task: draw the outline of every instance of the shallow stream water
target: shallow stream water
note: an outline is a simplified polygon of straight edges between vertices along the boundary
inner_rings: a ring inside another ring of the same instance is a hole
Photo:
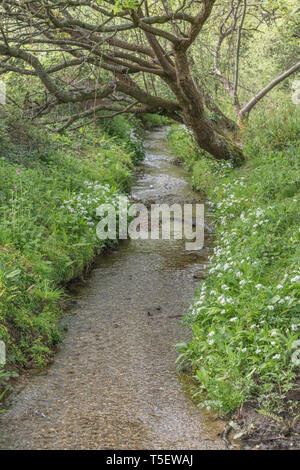
[[[41,374],[22,376],[10,398],[9,411],[0,417],[1,449],[223,449],[225,444],[218,436],[225,424],[198,409],[186,393],[184,376],[178,373],[174,362],[177,354],[173,344],[186,340],[191,334],[181,323],[199,278],[206,270],[211,243],[211,233],[206,229],[204,249],[187,253],[184,240],[139,240],[123,241],[115,251],[99,256],[89,279],[83,287],[76,286],[76,306],[63,317],[68,330],[51,366]],[[176,164],[166,144],[167,129],[149,132],[146,138],[146,158],[138,173],[131,195],[139,201],[165,203],[201,202],[199,194],[192,191],[186,179],[184,169]]]

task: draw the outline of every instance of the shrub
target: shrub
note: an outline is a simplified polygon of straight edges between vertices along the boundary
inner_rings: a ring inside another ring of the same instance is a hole
[[[104,242],[96,238],[96,207],[105,202],[116,204],[118,194],[128,192],[131,185],[133,168],[132,153],[124,151],[126,144],[104,134],[100,128],[90,128],[77,134],[52,137],[48,134],[36,136],[33,152],[30,141],[23,140],[22,145],[13,141],[9,134],[1,149],[0,166],[0,212],[1,216],[0,239],[0,339],[6,343],[8,366],[44,366],[48,359],[53,346],[61,337],[58,321],[60,314],[60,301],[64,297],[63,285],[72,278],[80,275],[93,258],[104,246]],[[0,381],[4,382],[7,376],[2,374]]]
[[[206,280],[199,285],[190,309],[185,318],[186,325],[192,329],[193,337],[191,341],[180,345],[179,362],[190,363],[199,386],[197,393],[207,395],[203,405],[227,414],[246,401],[255,398],[259,406],[269,410],[281,410],[286,392],[292,387],[298,368],[292,358],[296,342],[300,336],[300,312],[299,229],[300,177],[299,144],[294,137],[300,128],[299,115],[283,110],[287,118],[279,134],[277,113],[267,118],[260,113],[246,138],[246,151],[249,157],[248,165],[240,169],[233,169],[227,164],[212,163],[208,158],[200,157],[193,149],[190,136],[185,134],[183,128],[173,130],[170,138],[173,150],[180,156],[186,144],[193,155],[182,154],[191,174],[194,186],[198,189],[204,188],[210,201],[210,215],[216,223],[214,252]],[[267,127],[261,127],[261,121],[268,122]]]

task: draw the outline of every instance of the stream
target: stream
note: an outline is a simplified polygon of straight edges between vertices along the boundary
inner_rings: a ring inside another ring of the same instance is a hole
[[[199,251],[186,252],[184,240],[132,240],[122,242],[118,248],[97,258],[91,275],[84,285],[73,285],[75,299],[73,308],[66,312],[62,321],[68,330],[51,366],[39,373],[24,374],[18,381],[15,391],[9,396],[9,411],[1,415],[0,430],[2,449],[216,449],[224,449],[225,445],[218,435],[224,429],[224,423],[197,407],[187,392],[185,374],[178,373],[174,362],[177,355],[174,345],[189,338],[192,333],[182,325],[183,315],[187,310],[197,283],[206,270],[212,243],[210,231],[205,232],[205,247]],[[146,157],[138,172],[132,192],[133,198],[143,202],[172,203],[201,202],[199,194],[191,190],[182,167],[177,165],[166,144],[167,128],[148,132],[145,141]]]

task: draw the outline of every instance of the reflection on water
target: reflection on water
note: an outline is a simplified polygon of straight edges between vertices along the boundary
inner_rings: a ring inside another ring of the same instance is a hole
[[[72,313],[66,313],[64,320],[68,331],[53,364],[44,375],[24,377],[20,380],[19,387],[11,397],[11,409],[2,417],[0,432],[3,436],[2,448],[35,449],[208,449],[223,448],[223,443],[217,436],[222,424],[199,410],[186,394],[176,371],[174,344],[188,338],[189,333],[180,322],[196,287],[196,278],[204,272],[208,261],[210,236],[207,230],[206,244],[200,252],[185,252],[185,240],[140,240],[124,241],[117,250],[98,258],[90,278],[85,286],[77,289],[77,303]],[[171,155],[166,146],[166,130],[149,133],[146,142],[147,153],[131,195],[142,202],[174,203],[199,202],[199,195],[191,190],[185,178],[183,169],[173,164]]]

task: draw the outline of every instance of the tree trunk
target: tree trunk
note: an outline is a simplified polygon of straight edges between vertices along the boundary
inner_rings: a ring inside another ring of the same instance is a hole
[[[221,130],[217,132],[211,120],[205,115],[204,104],[204,99],[201,92],[194,81],[190,73],[188,60],[185,51],[177,50],[175,52],[176,75],[177,79],[176,85],[173,89],[183,113],[184,122],[188,127],[192,129],[195,139],[200,148],[208,152],[215,158],[219,160],[231,160],[237,165],[241,164],[245,159],[242,149]]]

